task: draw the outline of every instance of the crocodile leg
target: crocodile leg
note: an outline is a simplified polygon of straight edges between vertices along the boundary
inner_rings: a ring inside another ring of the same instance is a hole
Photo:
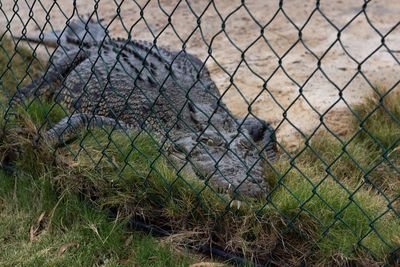
[[[78,131],[84,129],[84,128],[111,127],[118,129],[128,130],[129,128],[127,124],[121,121],[108,117],[97,115],[91,115],[84,113],[79,113],[66,117],[45,133],[43,137],[49,144],[54,145],[58,145],[68,138],[72,138]]]
[[[272,162],[276,161],[276,156],[277,148],[275,131],[271,125],[265,121],[254,117],[248,117],[244,122],[242,126],[247,129],[254,142],[259,143],[267,154],[268,159]]]
[[[47,70],[43,76],[35,80],[30,84],[24,87],[18,89],[12,101],[20,103],[25,98],[31,96],[39,96],[44,94],[53,95],[55,92],[55,88],[59,87],[65,77],[72,71],[81,63],[89,57],[88,53],[82,50],[72,50],[68,51],[63,51],[65,52],[63,56],[54,60],[54,62],[51,62],[48,67]]]

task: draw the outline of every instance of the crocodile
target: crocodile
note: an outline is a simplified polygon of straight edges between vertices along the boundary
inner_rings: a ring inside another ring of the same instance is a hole
[[[204,63],[200,59],[184,50],[174,51],[158,46],[155,41],[151,42],[126,38],[112,38],[100,21],[89,17],[81,17],[68,22],[64,30],[47,33],[40,38],[33,36],[21,36],[17,39],[40,43],[55,48],[44,75],[25,87],[19,88],[13,98],[22,99],[32,96],[41,96],[45,95],[66,106],[71,113],[42,135],[49,142],[61,142],[65,136],[83,128],[110,126],[116,129],[135,130],[144,130],[155,135],[163,150],[173,161],[178,169],[188,166],[196,176],[218,190],[230,190],[237,193],[252,196],[264,195],[268,193],[268,186],[265,180],[263,167],[268,161],[273,162],[276,156],[277,148],[275,132],[271,124],[252,115],[241,118],[235,117],[223,102],[219,91]]]

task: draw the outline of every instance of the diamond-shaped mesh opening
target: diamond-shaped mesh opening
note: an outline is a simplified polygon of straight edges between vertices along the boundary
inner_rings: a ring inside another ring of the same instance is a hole
[[[298,32],[295,27],[281,11],[274,16],[274,19],[264,26],[264,36],[276,36],[273,39],[268,41],[269,44],[275,53],[278,57],[282,57],[291,47],[295,45],[298,40]],[[285,32],[284,38],[279,33]]]
[[[322,15],[333,25],[340,29],[344,28],[345,26],[355,18],[362,12],[363,8],[364,1],[361,0],[353,1],[344,5],[340,3],[340,0],[336,0],[332,1],[326,2],[321,2],[319,7]],[[368,3],[368,7],[370,7],[372,3]]]
[[[129,215],[145,218],[148,222],[175,232],[203,230],[201,238],[186,241],[193,247],[217,246],[264,264],[298,263],[327,265],[332,264],[398,263],[400,205],[399,200],[400,155],[399,66],[399,23],[400,6],[392,1],[315,1],[85,1],[78,2],[33,1],[10,1],[0,3],[0,90],[0,106],[2,110],[2,144],[0,154],[3,168],[39,174],[44,170],[54,174],[57,189],[75,190],[106,207],[117,208]]]

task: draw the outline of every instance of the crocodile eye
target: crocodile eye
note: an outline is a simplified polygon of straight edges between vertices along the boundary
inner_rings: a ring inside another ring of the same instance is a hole
[[[217,146],[222,146],[224,143],[222,139],[218,138],[212,138],[204,137],[200,139],[200,143],[201,142],[206,145],[208,146],[219,147]]]
[[[204,137],[200,139],[200,143],[201,142],[209,146],[214,146],[216,145],[213,139],[209,138],[206,138]]]

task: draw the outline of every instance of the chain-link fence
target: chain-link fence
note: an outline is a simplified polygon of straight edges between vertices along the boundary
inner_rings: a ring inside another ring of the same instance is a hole
[[[2,153],[3,167],[36,174],[51,171],[57,186],[78,191],[98,202],[173,233],[183,233],[177,242],[196,247],[203,246],[216,247],[251,258],[260,263],[286,264],[342,262],[363,264],[382,263],[399,264],[400,224],[400,104],[399,74],[400,28],[400,5],[392,1],[139,1],[27,1],[9,0],[0,2],[2,32],[0,38],[1,70],[0,74],[3,116]]]

